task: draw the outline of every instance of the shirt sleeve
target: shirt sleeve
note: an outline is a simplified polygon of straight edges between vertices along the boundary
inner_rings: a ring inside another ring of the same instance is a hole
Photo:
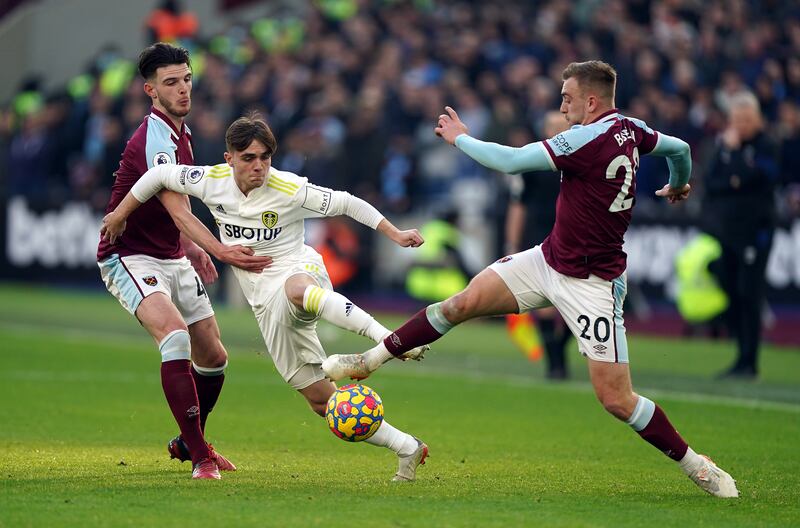
[[[686,142],[681,139],[661,133],[657,135],[657,140],[655,146],[649,153],[653,155],[666,157],[670,173],[669,186],[675,188],[682,187],[690,180],[692,164],[690,147]]]
[[[461,134],[456,138],[455,145],[466,154],[479,163],[491,169],[505,173],[515,174],[537,170],[542,171],[555,171],[556,168],[549,154],[541,142],[532,143],[519,148],[511,147],[478,140],[466,134]]]
[[[169,190],[203,199],[206,178],[205,177],[209,167],[188,166],[182,165],[165,164],[155,166],[147,171],[131,188],[131,192],[137,200],[143,203],[150,199],[163,189]]]
[[[306,184],[299,192],[302,197],[301,208],[304,218],[327,217],[345,215],[375,230],[384,217],[377,209],[365,201],[346,192],[340,191],[335,191],[331,189],[310,184]]]
[[[176,147],[170,136],[170,132],[166,125],[162,125],[150,119],[148,123],[145,144],[145,156],[148,169],[160,165],[177,163],[175,153]]]

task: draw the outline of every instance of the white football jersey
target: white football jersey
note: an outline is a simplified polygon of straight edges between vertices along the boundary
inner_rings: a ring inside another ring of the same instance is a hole
[[[347,193],[310,184],[305,177],[271,168],[264,184],[245,196],[236,185],[232,167],[225,163],[213,166],[162,165],[147,172],[157,172],[160,185],[167,189],[199,198],[211,211],[219,228],[221,241],[227,245],[240,245],[252,248],[256,255],[272,257],[275,264],[291,259],[292,255],[301,256],[305,238],[303,219],[347,214],[353,216],[352,212],[358,208],[357,220],[375,229],[383,218],[373,207]],[[143,177],[131,192],[138,198],[148,198],[159,189],[147,186],[154,179]]]

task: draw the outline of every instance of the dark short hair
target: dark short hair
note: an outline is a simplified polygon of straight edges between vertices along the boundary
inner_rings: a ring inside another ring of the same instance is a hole
[[[152,79],[155,74],[157,69],[164,66],[185,64],[191,68],[189,53],[185,48],[177,47],[167,43],[159,42],[146,48],[140,53],[138,67],[140,75],[146,80]]]
[[[588,88],[596,91],[598,95],[606,99],[610,102],[614,100],[617,74],[614,68],[610,65],[604,62],[596,60],[570,63],[564,70],[561,79],[565,81],[570,78],[575,78],[582,91]]]
[[[264,145],[270,157],[277,151],[277,142],[273,133],[263,118],[256,111],[237,119],[228,127],[225,137],[227,152],[241,152],[248,148],[253,141],[258,141]]]

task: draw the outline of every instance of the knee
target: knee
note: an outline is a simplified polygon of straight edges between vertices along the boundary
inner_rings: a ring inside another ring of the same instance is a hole
[[[209,368],[217,368],[225,366],[228,360],[228,355],[226,350],[220,339],[214,339],[202,341],[202,345],[192,346],[192,359],[198,366]]]
[[[288,300],[295,306],[302,309],[303,307],[304,296],[307,285],[293,281],[287,281],[284,287],[285,294]]]
[[[455,324],[460,323],[470,318],[476,309],[477,304],[477,300],[474,296],[470,294],[469,290],[465,290],[448,299],[442,303],[442,312],[448,321]]]
[[[217,341],[211,358],[209,358],[210,366],[217,368],[226,365],[228,361],[228,355],[226,350],[222,344],[221,341]]]
[[[179,329],[171,332],[164,337],[159,343],[159,348],[162,358],[162,362],[181,360],[190,360],[191,356],[191,346],[189,333],[185,330]]]
[[[621,394],[609,391],[604,393],[597,394],[598,399],[606,411],[622,421],[627,420],[633,412],[636,402],[636,398],[631,394]]]

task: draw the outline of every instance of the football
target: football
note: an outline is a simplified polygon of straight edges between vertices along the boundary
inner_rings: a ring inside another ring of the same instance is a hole
[[[334,392],[328,401],[326,411],[326,420],[331,430],[337,437],[350,442],[358,442],[370,438],[378,429],[382,423],[384,412],[381,397],[372,389],[364,385],[356,384],[351,384],[339,388]]]

